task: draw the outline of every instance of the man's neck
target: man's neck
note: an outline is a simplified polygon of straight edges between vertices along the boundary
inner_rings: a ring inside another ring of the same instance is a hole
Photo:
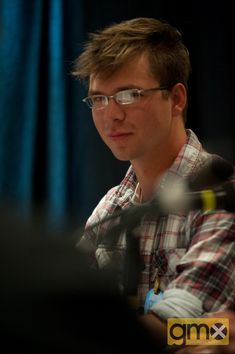
[[[139,184],[141,191],[142,198],[142,202],[145,202],[151,199],[162,175],[171,165],[173,163],[174,159],[166,161],[163,161],[166,163],[162,164],[161,165],[157,159],[151,163],[151,165],[144,164],[145,166],[138,164],[132,163],[132,165],[135,171]]]
[[[168,145],[168,149],[162,150],[158,152],[155,152],[154,156],[149,156],[144,158],[140,160],[131,161],[132,165],[137,177],[141,190],[142,198],[142,202],[145,202],[149,200],[153,197],[155,189],[159,183],[162,176],[170,167],[174,162],[180,151],[182,147],[187,141],[187,137],[186,132],[184,136],[184,133],[175,145],[175,143],[170,147]]]

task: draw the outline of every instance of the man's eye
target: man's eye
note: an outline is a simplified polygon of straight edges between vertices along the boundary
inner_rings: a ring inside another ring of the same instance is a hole
[[[105,101],[105,100],[104,96],[94,96],[92,97],[93,103],[101,103]]]
[[[125,90],[118,93],[118,100],[123,102],[123,103],[131,101],[137,97],[138,97],[138,92],[135,90]]]
[[[140,97],[139,96],[139,92],[136,90],[131,90],[130,92],[130,96],[134,98]]]

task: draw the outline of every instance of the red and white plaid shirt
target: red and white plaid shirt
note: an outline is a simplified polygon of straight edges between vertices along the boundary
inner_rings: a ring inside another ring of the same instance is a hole
[[[194,317],[204,315],[209,312],[213,312],[232,308],[234,303],[235,281],[235,214],[222,210],[208,211],[194,210],[187,213],[178,212],[164,216],[154,215],[142,218],[140,224],[135,230],[135,234],[138,238],[140,255],[144,265],[141,271],[140,281],[138,287],[138,297],[142,306],[147,293],[153,286],[158,277],[160,281],[160,287],[164,294],[164,298],[152,308],[161,318],[174,317]],[[126,246],[126,230],[120,232],[117,242],[109,249],[104,240],[113,224],[118,223],[119,219],[113,219],[102,222],[107,217],[132,206],[138,180],[131,165],[125,177],[121,183],[109,190],[96,207],[87,222],[84,234],[81,242],[88,245],[89,251],[94,253],[99,266],[104,268],[114,262],[122,263]],[[181,150],[173,164],[166,173],[159,184],[157,192],[161,190],[172,176],[185,178],[199,170],[206,160],[212,156],[203,149],[197,137],[191,130],[187,130],[188,140]]]

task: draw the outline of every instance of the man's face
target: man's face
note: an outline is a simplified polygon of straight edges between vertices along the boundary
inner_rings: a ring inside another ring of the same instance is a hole
[[[163,96],[162,91],[150,91],[133,104],[127,105],[118,104],[114,99],[110,99],[108,104],[105,108],[97,110],[92,109],[92,114],[95,125],[101,137],[116,157],[121,160],[130,160],[132,163],[144,159],[149,159],[156,158],[156,154],[164,154],[164,149],[166,148],[172,133],[172,108],[171,95],[167,98]],[[129,61],[113,74],[107,78],[97,75],[91,75],[89,86],[89,94],[97,94],[112,95],[122,90],[131,88],[146,89],[160,87],[159,83],[150,73],[148,60],[146,56],[142,55]]]

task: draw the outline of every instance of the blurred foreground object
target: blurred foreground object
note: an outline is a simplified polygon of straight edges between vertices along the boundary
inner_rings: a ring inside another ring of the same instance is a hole
[[[29,354],[41,353],[101,353],[134,353],[141,348],[146,353],[152,351],[151,342],[136,319],[135,315],[120,296],[116,288],[116,281],[111,274],[94,272],[88,268],[83,255],[78,253],[72,241],[46,232],[37,223],[29,225],[24,224],[11,214],[0,214],[0,281],[1,285],[0,298],[0,353],[11,353],[17,349]]]

